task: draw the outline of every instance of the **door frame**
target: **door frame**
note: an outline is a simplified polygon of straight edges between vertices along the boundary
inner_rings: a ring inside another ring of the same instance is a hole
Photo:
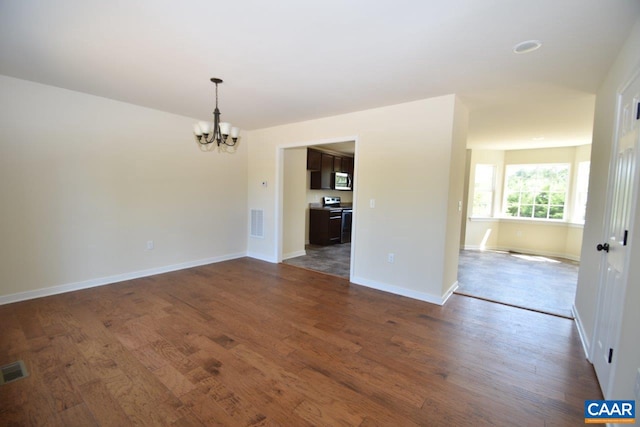
[[[359,137],[357,135],[298,142],[276,145],[276,156],[275,219],[276,261],[279,264],[283,261],[283,250],[284,228],[283,220],[284,202],[284,153],[286,149],[306,147],[317,145],[322,145],[354,141],[355,145],[353,183],[353,210],[357,213],[357,195],[358,187],[357,183],[359,156]],[[352,231],[350,273],[350,278],[354,276],[355,255],[357,228],[357,215],[352,215]]]

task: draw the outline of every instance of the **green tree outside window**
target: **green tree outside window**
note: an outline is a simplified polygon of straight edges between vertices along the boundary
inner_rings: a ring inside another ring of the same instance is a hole
[[[569,164],[529,164],[527,165],[507,165],[505,172],[505,194],[504,215],[523,218],[548,219],[563,220],[564,216],[569,174]]]

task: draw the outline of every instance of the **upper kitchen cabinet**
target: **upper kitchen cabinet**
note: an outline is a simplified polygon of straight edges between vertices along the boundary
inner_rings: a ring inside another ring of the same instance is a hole
[[[310,148],[307,149],[307,169],[311,171],[311,176],[310,189],[324,189],[329,190],[333,189],[332,184],[332,173],[337,172],[343,172],[353,175],[353,168],[354,160],[352,157],[336,155]]]
[[[352,157],[343,157],[342,160],[342,172],[348,173],[351,176],[353,176],[354,168],[354,158]]]
[[[321,169],[321,162],[322,152],[308,148],[307,153],[307,170],[317,171]]]
[[[344,172],[344,170],[342,168],[343,157],[334,156],[333,171],[334,172]]]
[[[331,189],[331,173],[333,172],[334,160],[334,156],[329,154],[320,152],[321,163],[319,170],[312,170],[311,175],[310,189]]]

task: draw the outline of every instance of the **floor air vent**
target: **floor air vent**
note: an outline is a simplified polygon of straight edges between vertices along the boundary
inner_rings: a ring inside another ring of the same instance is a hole
[[[25,366],[23,361],[19,361],[0,367],[0,385],[15,381],[28,376],[28,373]]]

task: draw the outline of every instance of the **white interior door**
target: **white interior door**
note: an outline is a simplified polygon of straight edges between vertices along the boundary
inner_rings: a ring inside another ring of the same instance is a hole
[[[608,185],[609,193],[607,200],[609,204],[606,214],[604,241],[596,247],[603,255],[599,298],[594,339],[595,348],[592,354],[592,360],[605,398],[609,397],[612,381],[612,369],[615,365],[621,317],[627,278],[630,242],[629,238],[636,201],[637,185],[637,153],[640,130],[640,73],[619,95],[616,134]]]

